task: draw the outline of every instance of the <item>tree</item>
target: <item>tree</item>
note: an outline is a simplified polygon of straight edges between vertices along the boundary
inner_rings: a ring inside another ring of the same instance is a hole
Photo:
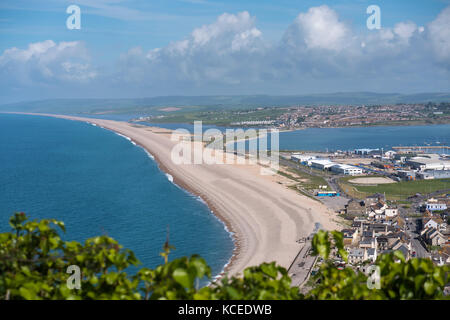
[[[96,237],[86,240],[84,244],[74,241],[63,241],[59,235],[58,230],[65,231],[64,222],[53,220],[29,221],[24,213],[17,213],[9,219],[13,231],[0,234],[0,299],[240,299],[244,300],[265,299],[428,299],[443,298],[442,290],[447,280],[448,267],[435,267],[429,259],[413,259],[407,262],[399,253],[381,256],[378,262],[382,277],[380,290],[369,290],[366,285],[367,277],[350,269],[338,270],[329,259],[330,253],[334,253],[346,260],[346,254],[342,242],[342,234],[336,231],[331,232],[319,231],[313,239],[314,254],[322,256],[325,260],[320,267],[320,271],[312,280],[315,286],[307,295],[300,294],[298,288],[292,287],[290,278],[285,268],[278,266],[273,262],[245,269],[242,276],[225,277],[200,289],[199,284],[200,279],[211,279],[211,270],[204,259],[196,255],[168,261],[168,256],[172,248],[167,241],[162,254],[166,262],[154,269],[142,268],[134,275],[128,275],[126,269],[131,266],[138,266],[139,262],[132,251],[122,247],[114,239],[104,236]],[[66,270],[71,265],[79,266],[81,273],[81,289],[71,289],[66,285],[71,276]]]

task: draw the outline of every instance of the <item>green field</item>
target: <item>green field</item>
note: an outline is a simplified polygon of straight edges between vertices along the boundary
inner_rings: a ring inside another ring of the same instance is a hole
[[[153,123],[192,123],[195,121],[201,121],[205,124],[227,126],[234,122],[253,121],[275,120],[282,114],[286,113],[286,109],[282,108],[263,108],[265,109],[245,110],[219,110],[197,111],[186,111],[182,110],[173,112],[165,113],[163,117],[156,118],[149,120]]]
[[[373,185],[363,186],[365,185],[356,185],[348,182],[349,178],[344,178],[339,180],[339,183],[342,189],[352,197],[361,199],[366,197],[375,193],[385,193],[388,200],[399,200],[407,198],[416,194],[416,193],[427,194],[441,190],[450,189],[450,179],[421,180],[413,181],[404,181],[396,183]]]
[[[317,189],[319,189],[320,184],[321,186],[326,185],[329,187],[327,182],[324,178],[306,173],[302,171],[294,169],[295,168],[286,167],[286,170],[298,177],[298,178],[286,173],[280,172],[278,173],[294,181],[298,182],[298,185],[304,189],[309,191],[312,192]]]

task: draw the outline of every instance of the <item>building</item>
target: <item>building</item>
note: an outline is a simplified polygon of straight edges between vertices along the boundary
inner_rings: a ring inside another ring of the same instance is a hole
[[[442,232],[445,232],[447,228],[447,226],[446,222],[439,217],[431,217],[433,218],[428,218],[424,219],[423,224],[424,229],[431,228],[433,228],[438,230]]]
[[[353,199],[349,201],[345,208],[346,212],[346,215],[349,217],[353,217],[362,216],[366,213],[366,209],[365,205],[363,201],[358,201]]]
[[[296,162],[303,163],[307,163],[309,164],[311,160],[316,159],[316,156],[301,154],[292,154],[291,156],[291,160]]]
[[[348,262],[353,265],[360,263],[361,263],[366,260],[365,257],[365,250],[361,248],[350,248],[348,251]]]
[[[334,165],[335,165],[335,163],[327,159],[314,159],[310,161],[311,165],[311,167],[322,170],[324,170],[328,169]]]
[[[362,173],[362,169],[357,167],[352,166],[343,164],[337,164],[330,167],[330,169],[331,171],[339,174],[350,175],[352,176],[357,175],[361,175]]]
[[[429,211],[442,211],[447,209],[447,207],[446,203],[428,202],[426,205],[426,209]]]
[[[441,232],[435,228],[431,227],[426,229],[421,232],[421,235],[425,242],[430,245],[435,246],[439,246],[445,244],[447,240],[445,236],[443,236]]]
[[[431,154],[429,155],[423,155],[419,157],[413,157],[407,160],[406,159],[406,164],[413,168],[421,171],[430,170],[450,170],[450,161],[441,159],[439,155],[435,154]]]
[[[407,181],[411,180],[415,180],[416,178],[416,173],[415,171],[405,170],[398,170],[397,172],[397,176],[403,180],[407,180]]]
[[[378,153],[380,153],[380,149],[373,149],[363,148],[361,149],[355,149],[354,153],[360,155],[368,155]]]
[[[418,172],[417,175],[419,179],[441,179],[450,178],[450,170],[429,170],[422,172]]]
[[[398,208],[386,208],[384,214],[385,212],[386,217],[394,217],[398,215]]]

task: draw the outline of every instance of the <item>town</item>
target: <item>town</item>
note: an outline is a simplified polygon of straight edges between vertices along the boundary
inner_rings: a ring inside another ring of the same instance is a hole
[[[336,254],[334,261],[339,268],[349,267],[365,272],[370,265],[374,263],[380,254],[400,250],[406,260],[416,257],[430,259],[437,265],[450,264],[450,158],[444,153],[449,147],[425,147],[395,147],[391,150],[373,149],[356,149],[352,151],[327,153],[321,152],[282,152],[280,161],[281,167],[280,174],[289,179],[288,186],[307,196],[323,203],[338,214],[342,220],[344,243],[348,256],[347,264]],[[304,246],[289,270],[295,285],[306,288],[309,277],[318,271],[320,260],[310,255],[311,248],[309,242],[313,235],[306,239],[298,239]]]
[[[204,110],[199,107],[200,111],[185,110],[181,108],[165,108],[159,109],[159,113],[141,117],[131,120],[137,122],[164,123],[182,123],[191,122],[195,119],[209,125],[248,127],[260,127],[277,128],[283,130],[295,130],[314,127],[318,128],[339,127],[410,124],[431,124],[450,123],[450,103],[436,103],[396,104],[386,105],[320,105],[316,106],[304,105],[260,107],[251,107],[244,109],[239,109],[220,107],[213,109]]]

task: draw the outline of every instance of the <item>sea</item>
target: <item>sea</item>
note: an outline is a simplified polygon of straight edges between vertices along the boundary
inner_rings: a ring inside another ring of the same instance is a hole
[[[230,260],[234,247],[232,236],[201,199],[175,185],[170,176],[161,171],[151,155],[128,139],[113,132],[87,123],[46,117],[8,114],[0,114],[0,232],[9,232],[8,219],[15,212],[24,212],[32,219],[54,218],[65,222],[67,230],[63,237],[68,240],[84,241],[88,238],[100,235],[109,235],[125,247],[133,250],[143,266],[152,268],[164,262],[160,254],[167,235],[171,244],[176,248],[170,255],[170,259],[193,254],[201,254],[212,268],[213,276],[217,276]],[[280,133],[280,150],[309,150],[320,151],[353,150],[357,148],[382,148],[386,150],[394,146],[435,145],[450,145],[450,125],[425,125],[421,126],[398,126],[307,129]],[[188,124],[149,124],[171,129],[184,128],[193,132],[193,126]],[[96,117],[126,121],[131,119],[133,115],[106,115]],[[204,126],[203,130],[214,128],[224,131],[224,127]]]
[[[39,116],[0,114],[0,233],[9,231],[8,219],[16,212],[25,212],[30,219],[54,218],[65,222],[67,231],[62,238],[82,242],[91,237],[107,235],[115,239],[126,248],[133,250],[143,267],[153,268],[164,262],[160,254],[167,237],[175,249],[169,254],[169,259],[196,254],[202,255],[211,267],[213,276],[219,275],[231,258],[234,247],[232,236],[201,199],[173,184],[171,177],[162,172],[150,154],[124,137],[113,132],[87,123]]]

